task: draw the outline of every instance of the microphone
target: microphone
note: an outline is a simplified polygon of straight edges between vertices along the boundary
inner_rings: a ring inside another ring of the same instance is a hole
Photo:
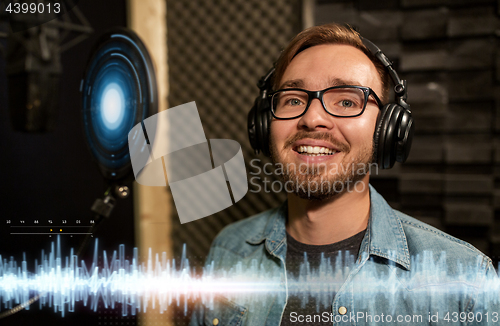
[[[88,22],[73,1],[68,0],[60,1],[15,1],[2,2],[0,9],[0,26],[10,25],[10,31],[7,35],[7,49],[3,51],[6,58],[6,67],[8,91],[8,99],[11,122],[15,130],[27,132],[45,132],[54,130],[58,108],[60,78],[62,73],[61,53],[86,38],[93,30]],[[80,34],[63,44],[63,40],[72,33]],[[72,23],[69,13],[70,9],[78,22]],[[0,29],[0,37],[3,35]]]

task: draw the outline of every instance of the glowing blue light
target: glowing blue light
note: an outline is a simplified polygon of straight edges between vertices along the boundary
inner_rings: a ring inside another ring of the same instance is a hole
[[[141,56],[145,64],[147,62],[142,51],[141,50],[138,46],[133,40],[126,36],[118,34],[115,34],[111,36],[112,38],[119,37],[127,40],[132,44],[134,45],[138,52]],[[147,76],[151,85],[152,82],[151,79],[151,75],[148,68],[147,64],[145,65],[147,72]],[[153,97],[153,90],[154,89],[150,88],[150,95],[152,99]]]
[[[111,130],[114,130],[120,126],[124,118],[125,114],[125,100],[122,88],[118,84],[114,83],[110,83],[110,84],[106,86],[102,93],[101,102],[101,117],[105,126]]]
[[[114,171],[110,176],[119,178],[128,173],[128,169],[124,169],[130,164],[130,160],[128,144],[128,133],[134,125],[148,117],[151,111],[149,107],[153,102],[149,95],[154,95],[154,90],[151,90],[154,76],[149,76],[150,71],[144,54],[140,52],[141,48],[126,36],[119,37],[113,33],[112,41],[103,44],[93,56],[84,79],[82,89],[82,102],[85,134],[91,151],[98,162],[105,170],[110,169]],[[120,173],[116,172],[120,168]]]

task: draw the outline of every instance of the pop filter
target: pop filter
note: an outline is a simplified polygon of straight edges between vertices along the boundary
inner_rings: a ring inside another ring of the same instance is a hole
[[[157,88],[154,67],[150,56],[145,46],[136,33],[127,29],[122,28],[111,30],[100,37],[92,51],[81,83],[83,127],[87,144],[103,176],[112,183],[126,182],[133,177],[128,144],[128,133],[134,126],[158,111]]]

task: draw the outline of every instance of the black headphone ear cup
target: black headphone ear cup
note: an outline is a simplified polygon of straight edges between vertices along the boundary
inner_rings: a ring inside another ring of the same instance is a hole
[[[381,134],[383,127],[385,121],[386,121],[385,117],[388,111],[389,107],[389,105],[385,105],[381,110],[379,115],[378,116],[375,129],[373,141],[374,145],[373,152],[374,153],[373,162],[377,164],[377,165],[381,167],[382,166],[383,158],[383,147],[382,149],[380,148],[384,146],[382,141],[381,143]]]
[[[376,156],[376,162],[381,169],[388,169],[392,167],[396,161],[395,144],[398,126],[398,118],[403,108],[394,103],[389,103],[384,106],[377,122],[374,138],[374,144]]]
[[[396,161],[404,163],[408,157],[411,147],[414,128],[413,119],[411,113],[399,105],[394,103],[389,103],[384,106],[378,120],[374,136],[374,151],[376,155],[375,161],[381,169],[391,169]]]
[[[271,151],[269,147],[269,136],[271,129],[271,121],[273,117],[272,116],[271,111],[267,110],[262,112],[262,118],[261,116],[262,122],[262,153],[267,156],[271,156]]]
[[[270,111],[270,105],[267,99],[259,96],[255,101],[253,106],[250,111],[248,115],[247,125],[249,141],[253,149],[257,152],[261,151],[265,156],[270,156],[269,143],[269,132],[270,122],[272,118],[272,115]]]
[[[404,110],[399,124],[398,139],[396,143],[396,161],[401,162],[399,163],[404,163],[408,157],[410,152],[414,130],[414,126],[412,114],[406,110]]]
[[[266,99],[262,99],[263,104],[259,107],[260,109],[259,118],[260,122],[257,126],[259,130],[260,146],[264,155],[266,156],[270,156],[269,139],[270,128],[270,124],[272,119],[272,115],[270,109],[270,102]]]
[[[257,155],[261,150],[265,156],[270,156],[269,145],[269,132],[270,122],[272,118],[272,114],[270,110],[270,100],[267,94],[272,90],[271,85],[275,69],[273,66],[259,81],[257,84],[260,90],[259,96],[255,99],[254,104],[248,115],[247,126],[249,139],[252,147],[255,151]]]

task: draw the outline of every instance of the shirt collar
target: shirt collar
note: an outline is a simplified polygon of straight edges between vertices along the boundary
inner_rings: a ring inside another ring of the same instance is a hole
[[[370,207],[370,216],[367,230],[361,244],[359,257],[366,259],[372,255],[379,256],[399,264],[409,270],[410,268],[410,257],[405,233],[401,221],[394,211],[387,203],[381,195],[369,184],[371,206]],[[287,200],[280,207],[271,211],[271,215],[267,223],[264,228],[249,236],[246,241],[251,244],[260,244],[265,240],[267,250],[274,255],[284,255],[286,248],[286,230]]]
[[[288,208],[288,204],[286,200],[280,207],[271,211],[271,215],[265,227],[255,234],[249,236],[246,241],[251,244],[259,244],[265,240],[267,250],[272,254],[278,256],[284,256],[286,247],[286,220]]]
[[[383,197],[369,184],[371,205],[370,208],[370,217],[366,233],[360,248],[360,258],[365,253],[381,257],[397,263],[408,270],[410,269],[410,258],[407,241],[401,220],[387,203]]]

